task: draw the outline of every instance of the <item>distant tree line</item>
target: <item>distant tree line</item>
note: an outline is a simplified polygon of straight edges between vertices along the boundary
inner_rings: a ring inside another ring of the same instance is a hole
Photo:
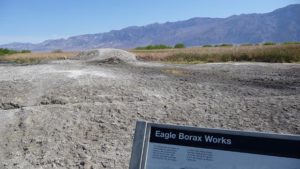
[[[267,46],[280,44],[285,45],[291,45],[300,44],[300,42],[289,42],[279,43],[268,41],[270,42],[259,43],[255,44],[249,43],[240,44],[237,46],[257,46],[262,45]],[[230,47],[235,46],[234,44],[230,44],[225,43],[223,44],[219,44],[215,45],[207,44],[201,46],[203,47]]]
[[[285,45],[291,45],[300,44],[300,42],[290,42],[278,43],[269,41],[267,42],[254,44],[250,43],[238,44],[238,45],[227,43],[213,45],[211,44],[206,44],[201,46],[204,47],[224,47],[241,46],[257,46],[262,45],[267,46],[280,44]],[[162,44],[155,45],[151,45],[140,47],[134,48],[137,50],[147,50],[164,49],[182,48],[184,48],[186,47],[185,44],[181,43],[178,43],[173,46],[170,46]]]
[[[161,49],[165,49],[180,48],[185,48],[185,45],[182,43],[177,43],[179,44],[175,44],[174,47],[162,44],[156,45],[150,45],[142,47],[138,47],[134,49],[138,50],[148,50]]]
[[[4,48],[0,48],[0,56],[13,54],[20,53],[31,53],[31,51],[29,50],[18,50],[20,51],[16,50],[13,50]]]

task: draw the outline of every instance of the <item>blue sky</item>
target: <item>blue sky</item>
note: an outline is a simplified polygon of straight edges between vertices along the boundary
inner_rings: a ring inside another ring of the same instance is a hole
[[[300,3],[300,0],[208,0],[131,0],[41,0],[0,0],[0,44],[15,42],[31,42],[35,43],[49,39],[64,38],[75,35],[106,32],[112,30],[117,30],[129,26],[137,25],[137,26],[149,24],[156,22],[162,23],[169,21],[175,21],[188,19],[194,17],[219,17],[224,18],[235,14],[250,13],[265,13],[291,4]]]

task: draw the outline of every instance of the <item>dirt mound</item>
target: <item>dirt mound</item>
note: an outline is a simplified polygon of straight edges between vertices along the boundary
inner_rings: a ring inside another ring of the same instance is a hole
[[[82,52],[78,55],[77,59],[92,63],[97,63],[102,64],[100,63],[111,64],[130,63],[137,61],[135,55],[126,51],[118,49],[107,48],[103,48],[103,49],[90,50],[88,51]]]

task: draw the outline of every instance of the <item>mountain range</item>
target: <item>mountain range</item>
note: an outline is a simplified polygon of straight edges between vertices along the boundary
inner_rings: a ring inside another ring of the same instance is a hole
[[[2,45],[0,45],[0,48],[7,48],[20,50],[26,49],[36,51],[50,51],[59,49],[64,50],[82,50],[94,48],[112,47],[115,48],[131,48],[153,44],[160,44],[173,45],[177,43],[183,43],[187,46],[198,46],[206,44],[210,44],[231,43],[235,44],[248,43],[259,43],[268,41],[277,42],[300,41],[300,4],[296,4],[275,10],[269,13],[259,14],[247,14],[235,15],[225,18],[216,18],[198,17],[182,21],[150,24],[145,26],[133,26],[118,30],[114,30],[106,33],[88,34],[70,37],[66,39],[47,40],[43,42],[35,44],[29,43],[13,43]]]

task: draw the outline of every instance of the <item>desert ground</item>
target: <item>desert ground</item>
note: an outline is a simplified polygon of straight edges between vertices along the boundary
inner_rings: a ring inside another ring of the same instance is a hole
[[[154,62],[136,61],[133,54],[119,50],[107,49],[97,51],[81,53],[76,59],[54,61],[33,65],[27,65],[7,63],[0,63],[0,169],[36,169],[64,168],[77,169],[124,169],[128,168],[135,124],[137,120],[145,120],[151,122],[229,129],[290,134],[300,134],[300,64],[286,63],[250,63],[246,62],[238,63],[172,64]]]

